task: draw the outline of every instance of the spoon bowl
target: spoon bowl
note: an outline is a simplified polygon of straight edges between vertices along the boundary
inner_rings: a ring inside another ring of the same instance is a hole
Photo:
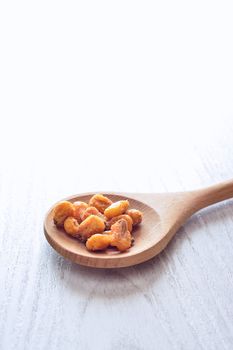
[[[99,268],[114,268],[130,266],[138,264],[148,260],[160,253],[167,245],[177,231],[192,214],[201,209],[207,206],[232,197],[233,195],[233,180],[203,189],[189,192],[152,194],[146,193],[139,193],[135,194],[129,193],[102,193],[107,196],[114,202],[119,200],[128,199],[130,203],[130,207],[140,210],[143,214],[143,222],[135,228],[133,234],[135,241],[133,246],[128,250],[124,252],[120,252],[112,249],[100,252],[91,252],[86,249],[85,245],[76,239],[69,236],[63,230],[56,227],[53,222],[53,209],[56,204],[50,209],[46,216],[44,223],[44,232],[47,240],[52,247],[61,255],[76,263],[87,266]],[[88,202],[95,193],[86,193],[63,199],[73,202],[78,201]]]

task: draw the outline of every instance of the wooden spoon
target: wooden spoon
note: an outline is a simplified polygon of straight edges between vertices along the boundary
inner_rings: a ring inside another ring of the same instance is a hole
[[[213,204],[233,197],[233,179],[207,188],[188,192],[144,194],[140,193],[134,194],[117,194],[103,193],[113,201],[124,199],[128,199],[130,203],[130,207],[138,209],[143,212],[143,223],[137,227],[134,232],[135,243],[128,251],[121,253],[111,249],[103,252],[88,252],[84,244],[69,236],[61,229],[57,229],[53,222],[52,213],[52,207],[46,216],[44,224],[44,230],[46,238],[53,248],[60,254],[76,263],[87,266],[102,268],[111,268],[124,267],[138,264],[150,259],[158,254],[165,248],[176,232],[192,214],[203,208]],[[72,202],[77,201],[83,201],[88,202],[93,193],[73,196],[65,199]]]

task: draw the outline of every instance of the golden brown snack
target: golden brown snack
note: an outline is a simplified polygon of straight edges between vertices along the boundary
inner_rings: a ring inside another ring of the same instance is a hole
[[[112,236],[111,246],[113,246],[117,247],[118,250],[123,251],[124,251],[130,248],[132,243],[132,237],[129,231],[128,232],[127,221],[123,219],[120,219],[122,220],[118,220],[111,228]]]
[[[66,218],[69,216],[73,216],[74,214],[74,207],[72,203],[68,201],[63,201],[59,203],[58,203],[53,210],[53,218],[54,222],[58,227],[62,227]]]
[[[84,202],[80,201],[77,201],[73,203],[75,209],[74,213],[74,217],[77,219],[78,223],[81,223],[82,222],[82,218],[81,217],[84,212],[88,207],[88,204]]]
[[[110,206],[112,203],[112,201],[108,198],[107,197],[102,195],[103,194],[96,194],[90,199],[89,204],[89,206],[95,207],[99,212],[103,214],[106,208]]]
[[[111,230],[107,230],[102,233],[105,234],[111,235],[112,234]]]
[[[108,234],[94,234],[87,240],[86,244],[86,248],[91,251],[104,250],[109,246],[112,240],[112,236]]]
[[[131,217],[133,222],[133,226],[134,226],[141,223],[142,221],[142,212],[136,209],[131,209],[127,210],[126,214],[130,216]]]
[[[107,249],[110,246],[115,247],[120,251],[124,251],[128,249],[132,246],[134,239],[131,233],[135,225],[140,224],[142,220],[142,213],[136,209],[129,209],[129,204],[128,200],[121,200],[114,203],[108,198],[100,194],[96,194],[91,198],[89,202],[91,206],[82,201],[77,201],[73,203],[66,201],[61,202],[57,204],[53,211],[53,215],[54,223],[59,227],[63,227],[66,233],[71,236],[77,238],[86,243],[86,248],[91,251],[95,251]]]
[[[79,225],[77,220],[73,217],[68,217],[64,222],[64,228],[67,234],[72,235],[70,236],[77,237],[78,235],[79,229]]]
[[[95,215],[90,215],[80,224],[79,229],[79,234],[83,241],[87,240],[90,237],[94,234],[98,233],[102,233],[105,229],[105,224],[103,220],[97,216]]]
[[[92,215],[96,215],[100,217],[104,222],[105,220],[105,219],[104,215],[99,212],[97,208],[93,207],[89,207],[81,214],[81,218],[83,222],[88,216]]]
[[[111,226],[119,220],[121,219],[125,219],[127,222],[128,227],[128,231],[132,232],[133,225],[133,221],[131,217],[129,215],[124,214],[114,217],[110,220],[106,222],[106,229],[111,229]]]
[[[105,208],[104,215],[108,218],[106,219],[111,219],[116,216],[118,216],[124,214],[127,210],[129,206],[129,204],[128,200],[121,200],[111,204],[106,210]]]

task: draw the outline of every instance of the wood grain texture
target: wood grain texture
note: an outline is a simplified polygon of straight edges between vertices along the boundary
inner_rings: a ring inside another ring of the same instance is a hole
[[[116,202],[120,200],[128,200],[131,207],[140,210],[143,214],[143,224],[137,226],[134,231],[135,244],[131,248],[124,252],[111,249],[105,250],[106,251],[93,252],[88,251],[84,243],[72,237],[72,238],[65,233],[63,229],[60,229],[55,226],[53,218],[54,216],[52,207],[45,217],[44,226],[45,237],[52,247],[60,254],[66,258],[76,263],[86,266],[98,268],[114,268],[130,266],[147,260],[155,254],[151,253],[148,257],[148,253],[155,240],[156,227],[160,226],[160,218],[157,212],[149,205],[140,201],[140,194],[136,200],[137,196],[131,197],[122,194],[104,193],[112,202]],[[88,203],[93,195],[94,194],[85,194],[81,195],[76,195],[64,199],[73,202],[80,201]]]
[[[51,168],[51,172],[44,171],[43,162],[29,164],[26,157],[21,159],[23,166],[5,162],[5,167],[1,169],[0,222],[1,228],[0,299],[0,339],[1,349],[90,349],[152,349],[156,346],[160,349],[230,349],[232,344],[233,326],[231,321],[233,316],[232,278],[233,274],[233,247],[232,232],[233,226],[232,201],[222,203],[204,210],[193,216],[179,232],[163,253],[154,259],[139,266],[111,271],[85,268],[65,260],[50,248],[43,236],[43,221],[45,213],[53,202],[67,194],[80,191],[97,190],[88,183],[89,169],[81,175],[78,168],[69,175],[69,182],[65,184],[66,170],[60,170],[59,176],[54,177],[55,169]],[[180,167],[170,176],[171,166],[159,167],[152,173],[139,181],[128,174],[121,187],[117,182],[117,174],[112,179],[112,189],[125,191],[127,186],[143,191],[170,190],[184,190],[192,187],[199,187],[231,176],[233,167],[228,158],[227,147],[224,156],[212,162],[212,151],[207,149],[193,150],[189,157],[199,157],[200,161],[196,164],[191,161],[183,165],[182,177]],[[105,176],[93,185],[99,188],[104,188]],[[216,161],[221,169],[221,176],[216,170]],[[226,141],[226,146],[231,142],[230,136]],[[213,151],[218,146],[213,144]]]
[[[228,199],[233,198],[233,181],[232,179],[204,188],[195,191],[191,191],[168,193],[123,193],[119,194],[113,193],[102,193],[114,203],[120,200],[127,200],[132,208],[139,210],[143,215],[143,223],[137,227],[133,235],[135,242],[126,252],[118,252],[107,249],[99,252],[91,252],[86,249],[85,245],[73,237],[68,236],[63,229],[57,227],[54,223],[54,207],[56,207],[57,203],[53,206],[45,216],[44,225],[44,230],[45,236],[49,244],[60,254],[64,257],[74,262],[84,266],[99,268],[116,268],[133,266],[145,262],[159,254],[167,245],[174,236],[180,227],[195,213],[201,209]],[[74,202],[80,201],[85,203],[89,202],[94,193],[74,195],[60,200]]]
[[[141,265],[123,269],[103,270],[81,267],[62,258],[46,242],[43,231],[44,215],[56,201],[76,193],[104,191],[153,193],[183,191],[204,187],[233,177],[233,110],[232,106],[233,86],[232,16],[232,2],[197,1],[193,2],[175,1],[117,1],[47,1],[31,2],[23,0],[0,2],[0,189],[0,350],[7,350],[196,350],[232,350],[233,336],[233,200],[228,201],[198,212],[182,227],[168,246],[159,256]]]

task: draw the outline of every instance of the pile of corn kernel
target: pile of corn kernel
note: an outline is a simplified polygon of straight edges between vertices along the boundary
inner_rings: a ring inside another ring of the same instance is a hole
[[[120,251],[124,251],[130,248],[133,242],[132,232],[134,227],[142,222],[142,213],[136,209],[129,209],[129,200],[121,200],[113,203],[109,198],[101,194],[95,194],[90,200],[88,204],[81,201],[77,201],[73,203],[66,201],[62,201],[56,205],[53,211],[53,218],[55,225],[59,228],[63,228],[67,234],[80,240],[86,244],[86,248],[91,251],[105,250],[109,247],[115,247]]]

